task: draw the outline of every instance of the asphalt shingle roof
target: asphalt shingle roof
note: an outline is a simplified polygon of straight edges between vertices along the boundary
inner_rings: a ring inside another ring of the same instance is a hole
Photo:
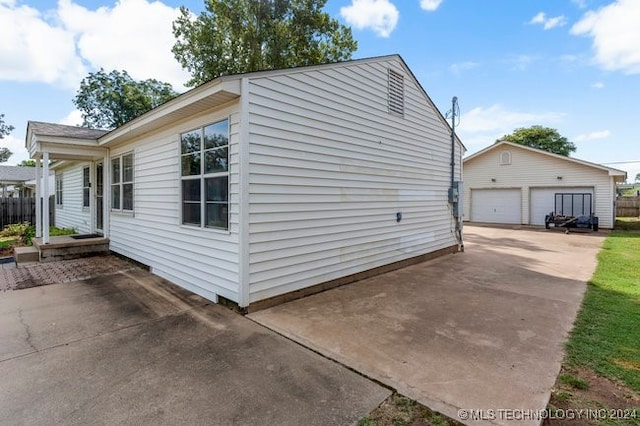
[[[35,179],[35,167],[5,166],[0,166],[0,182],[22,182],[31,180]]]
[[[29,126],[33,134],[43,136],[47,136],[62,137],[78,139],[97,139],[110,131],[105,130],[93,129],[81,127],[34,121],[29,121],[28,127]]]

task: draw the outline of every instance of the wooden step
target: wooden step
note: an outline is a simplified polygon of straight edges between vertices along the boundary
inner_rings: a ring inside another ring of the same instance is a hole
[[[35,247],[18,247],[14,249],[15,259],[17,264],[29,262],[38,262],[40,257],[39,250]]]

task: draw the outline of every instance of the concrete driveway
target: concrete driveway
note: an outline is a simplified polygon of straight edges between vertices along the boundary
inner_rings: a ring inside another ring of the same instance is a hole
[[[559,231],[502,229],[466,226],[466,252],[447,256],[251,314],[250,318],[276,331],[391,387],[431,408],[469,424],[538,424],[537,411],[545,408],[563,356],[563,346],[577,313],[586,285],[596,266],[596,257],[606,233],[566,235]]]
[[[145,271],[134,269],[77,282],[50,285],[0,293],[0,423],[13,425],[86,424],[255,425],[351,425],[367,414],[390,394],[389,390],[228,310],[175,287]]]

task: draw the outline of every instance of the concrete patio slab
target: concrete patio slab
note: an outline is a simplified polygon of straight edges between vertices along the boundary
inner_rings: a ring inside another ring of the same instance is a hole
[[[540,411],[545,409],[563,357],[563,345],[574,321],[586,287],[596,265],[595,256],[607,234],[566,234],[552,231],[500,229],[484,227],[466,227],[466,251],[402,269],[252,314],[250,318],[280,333],[387,385],[435,410],[468,424],[539,424]],[[524,421],[513,419],[524,416]]]
[[[245,425],[352,425],[390,395],[389,390],[224,308],[178,288],[140,269],[136,269],[65,284],[48,285],[0,294],[0,409],[3,424],[47,425],[51,424],[82,425],[118,424],[155,425],[197,424],[218,425],[240,424]]]

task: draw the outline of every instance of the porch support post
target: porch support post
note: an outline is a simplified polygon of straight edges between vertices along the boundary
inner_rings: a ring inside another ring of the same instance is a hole
[[[42,202],[41,198],[42,194],[41,187],[41,170],[40,163],[41,161],[39,157],[35,157],[35,170],[36,178],[35,176],[36,184],[35,190],[36,206],[36,237],[41,239],[42,235]]]
[[[43,183],[42,187],[43,199],[42,198],[43,206],[43,243],[45,244],[49,243],[49,205],[50,207],[49,200],[49,153],[44,151],[43,156]]]
[[[111,185],[111,177],[110,179],[111,171],[110,173],[111,167],[109,154],[109,150],[107,148],[103,161],[103,236],[108,239],[110,231]]]

